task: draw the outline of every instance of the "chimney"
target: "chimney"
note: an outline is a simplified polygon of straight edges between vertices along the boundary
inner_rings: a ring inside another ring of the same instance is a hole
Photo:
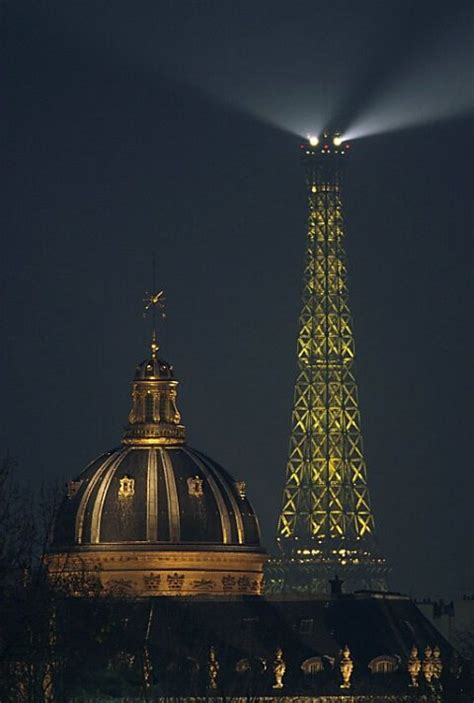
[[[341,596],[342,594],[342,586],[344,582],[343,580],[339,579],[339,578],[336,573],[333,579],[329,580],[331,591],[331,595],[336,596]]]

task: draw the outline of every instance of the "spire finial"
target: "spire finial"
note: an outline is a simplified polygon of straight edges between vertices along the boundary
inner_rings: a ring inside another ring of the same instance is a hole
[[[152,317],[152,338],[150,346],[152,358],[156,359],[159,348],[156,336],[156,312],[158,308],[163,319],[165,319],[166,315],[164,310],[166,297],[163,290],[159,291],[157,291],[156,278],[156,264],[155,255],[153,254],[152,264],[153,268],[153,289],[151,290],[156,292],[145,292],[145,298],[143,299],[144,307],[143,317],[147,318],[147,314],[151,309]]]
[[[164,311],[165,298],[164,291],[162,290],[155,293],[150,293],[147,291],[143,300],[145,306],[143,316],[147,318],[147,314],[151,309],[152,317],[152,340],[150,346],[153,358],[157,358],[157,353],[159,349],[156,336],[156,309],[158,308],[163,319],[167,316]]]
[[[154,329],[152,333],[152,338],[150,346],[152,357],[153,359],[157,359],[157,355],[159,348],[159,346],[156,339],[156,334]]]

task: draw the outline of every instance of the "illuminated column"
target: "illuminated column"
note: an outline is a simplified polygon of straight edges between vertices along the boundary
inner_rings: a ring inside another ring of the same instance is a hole
[[[324,134],[321,141],[312,138],[302,146],[308,195],[307,247],[303,283],[303,298],[297,347],[298,365],[294,397],[288,464],[277,538],[280,554],[269,566],[267,580],[270,591],[305,592],[324,592],[328,590],[328,580],[338,573],[344,580],[347,588],[385,588],[386,565],[374,548],[374,520],[370,505],[360,423],[357,387],[353,371],[354,341],[348,299],[346,257],[343,244],[344,232],[341,193],[342,166],[350,146],[337,136],[330,138]]]

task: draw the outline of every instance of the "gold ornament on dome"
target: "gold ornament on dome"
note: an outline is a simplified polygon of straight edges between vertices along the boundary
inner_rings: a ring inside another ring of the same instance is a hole
[[[83,482],[82,480],[74,481],[72,480],[67,482],[67,495],[68,499],[72,499],[78,492]]]
[[[188,495],[192,497],[200,498],[204,496],[203,487],[203,480],[199,476],[195,476],[187,479],[188,491]]]
[[[177,591],[181,590],[183,585],[184,579],[184,575],[180,575],[176,572],[167,576],[168,589]]]
[[[152,590],[157,590],[160,588],[161,576],[158,574],[151,574],[148,576],[144,576],[144,583],[147,589]]]
[[[147,291],[143,300],[144,306],[144,317],[148,311],[157,307],[162,311],[162,316],[165,317],[164,309],[164,305],[166,300],[165,295],[163,290],[154,293],[150,293]]]
[[[128,475],[124,475],[120,480],[120,485],[118,493],[119,498],[123,498],[125,499],[133,497],[135,493],[135,480]]]
[[[235,482],[236,489],[238,494],[241,499],[244,499],[246,496],[246,482],[242,480],[240,480]]]
[[[144,308],[143,316],[147,318],[147,313],[151,310],[152,312],[153,328],[151,346],[152,359],[157,359],[157,355],[159,350],[159,346],[156,339],[156,332],[155,328],[156,324],[156,309],[160,310],[161,316],[164,320],[166,317],[164,310],[166,297],[163,290],[154,293],[146,292],[143,301],[145,307]],[[154,273],[154,279],[155,277],[155,271]]]
[[[234,590],[236,585],[236,578],[232,576],[228,575],[222,577],[222,581],[223,589],[224,592],[229,592]]]
[[[244,592],[253,590],[253,588],[254,584],[252,584],[248,576],[243,576],[238,579],[238,585],[239,591],[243,591]]]
[[[192,583],[193,590],[204,591],[214,590],[217,587],[213,580],[209,579],[195,579]]]

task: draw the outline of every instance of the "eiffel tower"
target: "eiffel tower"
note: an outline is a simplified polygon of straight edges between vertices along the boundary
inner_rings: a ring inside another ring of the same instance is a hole
[[[313,594],[327,591],[329,579],[341,576],[348,590],[363,589],[386,590],[387,563],[377,552],[374,537],[374,520],[370,503],[360,423],[358,392],[353,369],[355,351],[351,316],[349,308],[342,200],[342,172],[350,147],[338,134],[331,137],[325,133],[321,139],[312,136],[302,147],[307,187],[308,209],[307,245],[303,284],[303,299],[297,347],[298,368],[294,396],[289,454],[282,506],[277,529],[278,556],[269,563],[267,575],[268,592]]]

